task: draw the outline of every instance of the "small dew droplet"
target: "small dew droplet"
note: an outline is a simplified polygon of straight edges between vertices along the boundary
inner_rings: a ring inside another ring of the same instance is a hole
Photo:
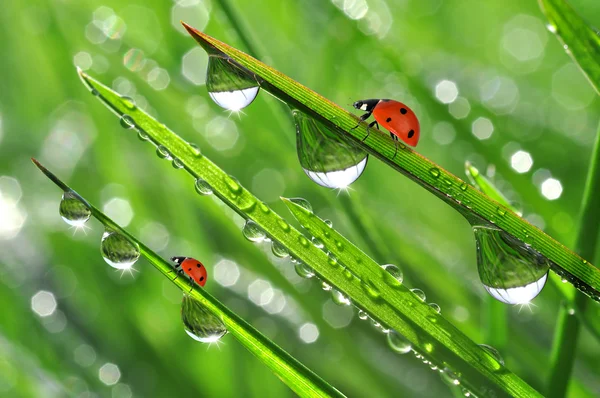
[[[324,219],[324,223],[329,227],[332,228],[333,224],[331,220],[326,219],[325,221]]]
[[[277,257],[280,258],[285,258],[289,256],[289,252],[287,250],[285,246],[276,241],[272,241],[271,249],[273,254]]]
[[[381,294],[381,293],[377,287],[375,286],[373,282],[367,279],[364,279],[361,284],[362,287],[365,292],[370,298],[375,300],[380,298]]]
[[[202,157],[202,154],[200,149],[199,146],[194,143],[190,143],[188,144],[193,154],[197,157]]]
[[[258,224],[251,220],[247,220],[242,230],[244,237],[248,240],[254,242],[261,242],[266,238],[266,233],[260,228]]]
[[[411,292],[417,296],[421,301],[425,301],[426,300],[426,296],[424,292],[422,290],[415,288],[410,290],[412,291]]]
[[[338,262],[337,258],[333,253],[329,252],[328,253],[328,259],[327,261],[329,265],[333,267],[337,267],[339,265]]]
[[[277,222],[279,226],[283,231],[288,232],[292,229],[290,227],[289,225],[286,221],[282,219],[278,219]]]
[[[332,290],[332,286],[327,283],[328,282],[323,281],[322,284],[322,289],[325,291],[330,291]]]
[[[121,96],[121,100],[124,106],[130,110],[135,110],[137,107],[135,102],[131,97],[125,96]]]
[[[460,188],[462,191],[466,191],[468,189],[468,185],[467,183],[463,183],[460,186]]]
[[[299,241],[300,245],[306,248],[308,248],[310,244],[307,238],[301,235],[298,238],[298,243]]]
[[[489,345],[483,344],[479,344],[479,346],[492,356],[499,364],[504,365],[504,361],[502,357],[497,349]]]
[[[213,191],[210,185],[204,180],[200,178],[197,178],[195,184],[195,191],[201,195],[210,195],[214,192]]]
[[[64,221],[68,224],[75,227],[82,227],[89,219],[91,215],[91,210],[71,192],[65,191],[59,206],[59,213]]]
[[[387,340],[389,345],[392,350],[400,354],[406,354],[411,352],[412,346],[410,342],[404,338],[404,336],[393,330],[387,334]]]
[[[126,114],[123,114],[120,119],[120,124],[123,128],[128,129],[132,129],[134,126],[135,128],[135,123],[132,117]]]
[[[141,141],[148,141],[150,137],[149,136],[144,130],[140,129],[138,131],[138,139]]]
[[[500,207],[497,207],[497,214],[502,217],[505,216],[506,212],[506,210]]]
[[[161,145],[159,145],[156,150],[157,156],[162,159],[165,159],[169,160],[171,159],[171,155],[167,148]]]
[[[184,294],[181,309],[181,315],[185,330],[188,335],[195,340],[204,343],[213,343],[221,339],[228,331],[222,321],[198,301],[191,297]]]
[[[106,231],[103,235],[101,243],[101,252],[104,259],[111,267],[118,269],[129,269],[133,266],[140,256],[140,252],[138,246],[127,238],[119,233],[111,231]]]
[[[361,320],[367,320],[369,318],[367,313],[365,311],[361,310],[359,310],[358,313],[358,318]]]
[[[336,304],[342,306],[346,306],[351,304],[351,300],[342,293],[336,289],[332,289],[332,301]]]
[[[319,239],[315,237],[313,237],[312,240],[313,245],[318,248],[323,250],[324,246],[323,242]]]
[[[429,306],[434,309],[437,313],[441,313],[441,307],[436,303],[430,303]]]
[[[305,264],[301,262],[297,262],[295,265],[295,270],[298,275],[303,278],[308,279],[309,279],[315,276],[314,272],[310,267]]]
[[[226,185],[231,192],[232,193],[237,196],[237,195],[241,194],[242,190],[242,188],[238,181],[233,177],[231,176],[224,176],[223,179]]]
[[[383,271],[382,274],[385,283],[386,283],[392,287],[397,288],[401,286],[403,279],[403,273],[399,268],[392,264],[387,264],[382,266]]]
[[[429,172],[434,178],[438,178],[440,175],[440,170],[437,168],[431,168],[429,171]]]
[[[313,212],[312,206],[306,199],[302,198],[290,198],[290,201],[296,204],[301,207],[310,212]]]
[[[184,166],[183,162],[179,159],[178,158],[174,158],[172,161],[172,164],[173,168],[178,169],[180,169],[184,167]]]

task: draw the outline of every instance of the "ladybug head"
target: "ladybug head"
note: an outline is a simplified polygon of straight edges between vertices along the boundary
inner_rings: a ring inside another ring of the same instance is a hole
[[[366,110],[366,104],[364,104],[364,101],[360,100],[355,102],[354,101],[353,107],[356,109],[362,110]]]
[[[361,100],[354,102],[353,107],[359,110],[365,111],[367,112],[371,112],[380,101],[380,99],[368,99],[364,100]]]
[[[187,257],[171,257],[171,261],[175,262],[177,265],[181,265],[181,264],[185,259]]]

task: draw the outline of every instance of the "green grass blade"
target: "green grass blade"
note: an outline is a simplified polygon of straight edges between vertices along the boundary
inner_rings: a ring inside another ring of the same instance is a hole
[[[590,27],[572,8],[568,3],[563,0],[539,0],[540,7],[547,17],[550,23],[549,29],[554,32],[569,54],[584,73],[597,92],[600,93],[600,36],[597,30]]]
[[[254,222],[274,241],[284,246],[291,255],[308,265],[325,281],[346,295],[358,306],[386,325],[397,330],[409,338],[418,349],[441,367],[448,367],[461,376],[461,383],[475,393],[493,392],[499,396],[536,396],[537,392],[505,368],[499,365],[489,354],[467,338],[432,309],[405,288],[394,292],[393,305],[381,300],[373,291],[371,283],[381,284],[381,272],[371,275],[373,281],[357,277],[352,273],[347,274],[329,258],[327,254],[310,243],[308,239],[211,161],[166,127],[117,93],[83,73],[79,72],[83,82],[98,99],[121,118],[126,113],[129,121],[137,131],[155,145],[165,147],[176,162],[195,178],[200,178],[208,183],[217,197],[243,217]],[[386,288],[386,297],[392,292]]]
[[[495,225],[517,239],[524,240],[534,249],[549,259],[554,270],[583,292],[596,300],[600,300],[600,270],[566,247],[483,193],[475,189],[461,190],[465,183],[460,179],[425,157],[401,144],[396,155],[396,143],[390,139],[388,135],[373,129],[366,140],[362,141],[367,135],[366,123],[360,123],[357,117],[330,101],[278,71],[232,47],[190,27],[185,25],[191,35],[208,53],[226,55],[261,79],[261,87],[294,108],[298,109],[325,124],[331,128],[354,139],[356,145],[375,156],[463,213],[470,213],[489,221],[493,216]],[[498,218],[498,213],[504,214]]]
[[[223,321],[229,332],[252,353],[256,356],[299,396],[306,397],[344,397],[344,395],[334,388],[257,330],[229,309],[205,290],[192,283],[186,278],[179,278],[173,279],[174,275],[172,265],[166,261],[121,227],[64,183],[57,177],[34,159],[32,159],[38,168],[59,187],[64,190],[73,192],[91,211],[92,215],[106,227],[123,235],[139,246],[141,254],[157,269],[183,291],[190,295]]]
[[[482,375],[500,385],[504,392],[514,396],[534,396],[538,393],[494,359],[485,351],[462,333],[427,304],[423,302],[406,287],[397,281],[384,269],[353,244],[309,210],[287,199],[283,199],[290,210],[303,227],[313,236],[323,242],[327,250],[337,258],[339,266],[350,271],[353,275],[363,281],[365,289],[373,289],[378,292],[381,308],[375,315],[379,320],[390,326],[410,340],[424,356],[430,356],[462,374],[470,382]],[[386,316],[388,311],[396,315],[400,322],[392,321]],[[455,364],[461,364],[458,369]]]

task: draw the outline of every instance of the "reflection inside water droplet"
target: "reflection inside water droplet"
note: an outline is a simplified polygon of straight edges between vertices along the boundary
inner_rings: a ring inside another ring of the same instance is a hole
[[[68,224],[75,227],[81,227],[88,221],[91,215],[91,210],[71,192],[64,192],[62,199],[59,206],[59,213],[64,221]]]
[[[297,110],[292,111],[296,126],[297,140],[297,152],[300,163],[304,171],[313,181],[322,186],[330,188],[346,188],[360,177],[366,167],[368,155],[343,135],[331,129],[319,121]]]
[[[195,340],[204,343],[212,343],[221,339],[228,331],[222,321],[206,308],[199,302],[190,296],[184,294],[181,307],[181,315],[186,333]]]
[[[210,96],[216,104],[225,109],[232,111],[238,111],[249,105],[257,96],[259,89],[256,79],[252,74],[236,63],[232,59],[211,55],[209,59],[207,72],[206,85]]]
[[[526,244],[494,226],[486,224],[473,226],[476,241],[478,270],[480,278],[486,290],[496,299],[508,304],[523,304],[529,302],[540,293],[545,284],[549,267],[549,261],[543,256]]]
[[[286,247],[278,242],[273,240],[271,248],[273,254],[277,257],[281,258],[285,258],[289,256],[289,253]]]
[[[396,352],[401,354],[405,354],[411,352],[412,348],[411,343],[400,334],[392,329],[387,335],[387,340],[389,345],[392,350]]]
[[[248,240],[254,242],[261,242],[266,238],[266,234],[255,222],[251,220],[247,220],[242,230],[244,237]]]
[[[351,300],[342,293],[336,289],[332,289],[331,293],[332,295],[332,300],[335,304],[340,305],[346,306],[351,304]]]
[[[426,300],[426,296],[424,292],[420,289],[415,288],[411,289],[411,292],[417,296],[421,301],[425,301]]]
[[[127,238],[119,233],[112,231],[106,231],[103,235],[101,243],[101,252],[105,262],[114,268],[123,270],[124,269],[130,269],[140,256],[140,252],[138,246]]]
[[[128,114],[123,114],[120,119],[120,123],[123,128],[128,129],[135,127],[135,123],[131,116],[127,115]]]
[[[204,180],[200,178],[197,178],[195,184],[195,188],[196,192],[202,195],[210,195],[214,192],[213,191],[210,185]]]
[[[313,212],[312,205],[306,199],[302,198],[290,198],[289,200],[294,203],[301,207],[310,212]]]
[[[301,262],[296,262],[295,266],[295,270],[298,275],[303,278],[308,279],[312,278],[315,275],[313,270],[307,265]]]

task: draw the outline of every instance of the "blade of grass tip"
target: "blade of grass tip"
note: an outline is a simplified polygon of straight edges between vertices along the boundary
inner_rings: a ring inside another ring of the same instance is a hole
[[[553,270],[560,273],[580,290],[600,302],[600,270],[516,214],[479,191],[474,189],[460,190],[464,182],[438,165],[402,144],[398,145],[377,129],[371,128],[367,138],[367,124],[360,122],[359,118],[318,94],[278,71],[234,48],[184,24],[189,33],[207,52],[228,57],[261,79],[261,87],[293,107],[318,120],[334,130],[351,138],[359,147],[372,154],[432,193],[461,212],[467,212],[489,221],[491,214],[497,214],[499,206],[503,211],[503,217],[493,220],[496,226],[521,241],[527,237],[529,246],[549,259]]]
[[[233,312],[211,295],[207,291],[190,282],[187,278],[173,278],[173,269],[171,265],[95,207],[87,201],[36,160],[32,158],[33,163],[52,181],[62,189],[71,192],[91,210],[92,215],[106,227],[121,234],[138,246],[142,255],[156,268],[184,292],[198,301],[221,320],[232,335],[267,366],[298,395],[304,397],[345,397],[342,393],[330,385],[269,339]]]
[[[292,258],[302,262],[315,271],[317,276],[350,299],[356,306],[366,311],[379,322],[403,334],[420,351],[444,368],[450,368],[460,376],[460,384],[476,394],[484,392],[494,393],[498,396],[537,396],[538,393],[517,376],[502,366],[485,350],[469,339],[450,323],[442,318],[434,308],[423,304],[420,298],[402,286],[390,288],[380,279],[382,271],[375,262],[369,275],[364,279],[349,271],[345,271],[324,251],[311,244],[307,238],[225,172],[193,146],[139,108],[132,105],[129,100],[80,71],[80,76],[85,86],[105,105],[119,117],[127,117],[127,124],[148,142],[161,147],[171,155],[172,161],[199,181],[210,186],[215,196],[247,220],[254,222],[274,242],[283,246]],[[373,261],[362,256],[352,267],[361,276],[363,271],[359,261]],[[387,302],[380,297],[390,297]]]
[[[563,0],[539,0],[539,5],[549,21],[548,29],[555,34],[567,52],[580,68],[598,93],[600,94],[600,33],[596,30],[590,27],[573,9],[568,3]]]
[[[572,371],[575,358],[580,326],[579,317],[575,316],[575,312],[585,312],[590,299],[571,288],[573,298],[569,300],[561,307],[556,327],[551,359],[551,365],[547,385],[547,397],[560,397],[565,396]],[[580,253],[587,258],[592,258],[596,250],[596,246],[600,225],[598,221],[600,217],[600,125],[599,125],[595,143],[592,153],[582,200],[580,219],[580,225],[575,246]]]

